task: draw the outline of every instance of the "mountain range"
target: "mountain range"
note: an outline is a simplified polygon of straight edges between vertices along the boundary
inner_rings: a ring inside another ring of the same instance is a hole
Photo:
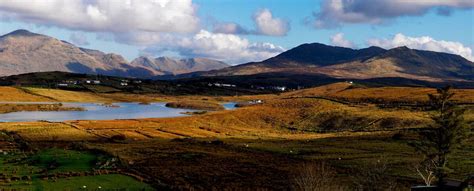
[[[142,56],[133,60],[131,63],[132,66],[139,67],[145,67],[153,69],[153,70],[162,71],[166,74],[170,74],[173,75],[189,73],[199,71],[206,71],[220,69],[225,68],[231,66],[220,61],[210,59],[202,58],[175,59],[167,57],[162,57],[154,58],[146,57]]]
[[[193,76],[224,76],[251,75],[283,73],[296,75],[300,74],[309,75],[316,75],[339,79],[362,79],[385,78],[401,78],[431,82],[463,82],[474,81],[474,63],[458,55],[445,53],[410,49],[406,47],[400,47],[387,50],[379,47],[371,47],[357,50],[353,49],[326,45],[318,43],[313,43],[309,44],[304,44],[289,50],[269,59],[259,62],[254,62],[235,66],[215,71],[201,72],[193,74]]]
[[[264,77],[270,79],[285,80],[276,76],[290,76],[295,85],[298,81],[307,80],[327,79],[340,80],[362,80],[388,78],[398,81],[419,81],[433,83],[470,83],[474,81],[474,63],[458,55],[445,53],[412,49],[405,47],[399,47],[387,50],[379,47],[371,47],[360,49],[355,49],[326,45],[318,43],[303,44],[266,60],[231,66],[219,61],[203,58],[176,59],[165,57],[154,58],[148,57],[139,57],[130,62],[126,61],[122,56],[78,47],[70,43],[44,35],[32,33],[25,30],[18,30],[0,37],[0,76],[46,71],[62,71],[76,73],[100,74],[123,77],[158,78],[168,79],[173,78],[198,78],[230,77],[234,79],[247,80],[254,78],[258,81]]]
[[[109,53],[109,54],[96,50],[87,49],[78,47],[70,43],[47,36],[30,32],[26,30],[17,30],[0,37],[0,76],[12,75],[26,73],[52,71],[59,71],[77,73],[98,74],[114,76],[129,77],[151,78],[158,75],[173,75],[192,72],[219,69],[230,66],[222,62],[214,60],[202,58],[194,58],[178,60],[164,57],[156,58],[140,57],[130,62],[124,59],[121,55]]]

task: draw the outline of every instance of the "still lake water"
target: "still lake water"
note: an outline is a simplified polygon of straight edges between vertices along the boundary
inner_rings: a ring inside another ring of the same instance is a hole
[[[71,120],[103,120],[126,119],[157,118],[177,117],[184,116],[188,116],[183,112],[190,112],[198,110],[185,109],[169,108],[164,105],[167,103],[152,103],[148,105],[144,105],[137,103],[116,103],[112,104],[120,107],[106,107],[96,103],[62,103],[66,107],[82,107],[87,111],[45,111],[23,112],[16,112],[4,114],[0,114],[0,122],[19,122],[40,121],[40,120],[57,122]],[[226,103],[222,105],[227,109],[235,109],[235,103]],[[34,104],[32,103],[17,103],[18,104]]]

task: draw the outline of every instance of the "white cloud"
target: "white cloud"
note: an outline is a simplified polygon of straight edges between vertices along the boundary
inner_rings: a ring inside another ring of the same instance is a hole
[[[332,36],[331,36],[330,40],[332,45],[343,47],[351,48],[355,48],[355,47],[354,43],[344,38],[344,34],[342,33],[338,33]]]
[[[153,45],[161,42],[166,36],[170,36],[170,34],[168,33],[146,32],[143,32],[139,31],[141,32],[134,32],[112,33],[97,33],[96,38],[96,39],[106,41],[113,41],[118,42],[123,44],[134,45],[141,47]]]
[[[236,23],[232,22],[222,22],[214,24],[213,29],[213,33],[236,34],[249,34],[258,35],[279,36],[283,36],[287,35],[287,34],[290,29],[290,23],[283,19],[279,18],[275,18],[272,13],[269,9],[263,9],[256,11],[252,17],[256,28],[254,29],[248,29]]]
[[[449,15],[453,9],[467,9],[474,8],[474,0],[323,0],[321,4],[321,10],[313,14],[315,16],[307,22],[317,28],[328,28],[340,26],[343,23],[369,23],[378,24],[384,22],[385,20],[402,16],[413,16],[422,15],[432,10],[437,10],[438,15]]]
[[[224,61],[233,64],[239,64],[252,61],[258,61],[272,57],[284,51],[282,47],[274,45],[270,43],[250,43],[248,40],[232,34],[220,34],[213,33],[203,30],[191,37],[175,38],[171,37],[154,46],[144,49],[144,53],[148,54],[157,55],[165,51],[173,51],[178,53],[184,57],[205,57]]]
[[[385,48],[391,48],[403,46],[406,46],[413,49],[430,50],[430,51],[443,52],[455,54],[459,55],[469,60],[474,61],[474,57],[472,54],[472,50],[468,47],[463,45],[462,43],[450,41],[436,40],[431,37],[427,36],[417,37],[412,37],[406,36],[400,33],[395,35],[392,39],[369,39],[367,44],[373,46],[379,46]]]
[[[86,46],[90,44],[87,37],[84,33],[75,32],[71,34],[69,38],[72,43],[79,46]]]
[[[289,22],[284,20],[280,18],[274,18],[270,10],[268,9],[263,9],[256,12],[253,17],[255,23],[257,28],[257,32],[264,35],[277,36],[284,36],[289,32],[290,28]]]
[[[215,23],[213,26],[213,32],[215,33],[234,34],[247,34],[254,33],[246,29],[240,25],[236,23],[230,22],[222,22],[220,23]]]
[[[191,0],[0,0],[0,16],[4,19],[24,21],[42,25],[55,26],[76,30],[119,33],[117,32],[178,32],[185,33],[197,31],[199,27],[199,20],[196,14],[196,9]]]
[[[186,57],[208,57],[236,64],[251,61],[256,61],[268,58],[282,52],[284,48],[268,43],[252,43],[248,40],[232,34],[213,33],[200,29],[201,27],[196,6],[191,0],[0,0],[0,20],[19,21],[44,26],[53,26],[77,31],[71,34],[70,40],[77,45],[88,45],[87,37],[82,32],[93,32],[97,34],[96,39],[114,41],[121,43],[136,45],[144,51],[156,55],[168,51],[175,52]],[[289,29],[288,23],[282,19],[274,18],[269,10],[265,9],[255,14],[257,33],[267,35],[285,35]],[[227,24],[216,27],[222,32],[227,33],[248,33],[245,29],[236,24]]]

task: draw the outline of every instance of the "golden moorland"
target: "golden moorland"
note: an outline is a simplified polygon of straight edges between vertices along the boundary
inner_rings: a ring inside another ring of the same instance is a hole
[[[183,117],[115,120],[94,120],[51,122],[44,121],[32,122],[16,122],[0,123],[0,129],[16,139],[20,139],[34,148],[48,147],[67,149],[79,147],[83,149],[98,150],[119,159],[121,163],[121,174],[126,174],[155,188],[188,189],[247,189],[251,188],[272,189],[289,189],[299,175],[298,169],[303,165],[324,163],[334,169],[339,185],[348,187],[360,180],[355,180],[354,176],[363,169],[371,168],[382,160],[387,165],[386,174],[394,180],[397,188],[405,188],[421,180],[412,166],[422,159],[408,143],[417,137],[416,132],[432,122],[430,112],[418,106],[428,101],[427,94],[437,92],[431,88],[401,87],[386,87],[376,88],[360,87],[347,83],[336,83],[329,85],[277,94],[238,96],[187,96],[143,95],[116,93],[107,94],[35,88],[0,87],[0,102],[79,102],[110,103],[127,101],[144,103],[157,102],[183,103],[197,107],[207,103],[213,106],[217,103],[230,102],[247,102],[253,100],[262,100],[262,104],[250,104],[233,110],[211,109],[217,110]],[[451,178],[462,179],[474,171],[474,139],[470,137],[467,145],[450,158],[450,166],[453,170]],[[454,100],[467,109],[465,118],[471,127],[474,122],[474,90],[455,89]]]

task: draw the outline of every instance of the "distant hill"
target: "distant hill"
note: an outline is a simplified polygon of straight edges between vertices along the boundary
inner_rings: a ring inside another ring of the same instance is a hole
[[[404,47],[400,47],[388,50],[383,49],[379,47],[371,47],[357,50],[353,49],[326,45],[317,43],[304,44],[282,53],[272,58],[259,62],[254,62],[235,66],[215,71],[203,72],[186,75],[183,77],[214,77],[219,76],[254,75],[270,75],[275,74],[317,76],[323,76],[324,78],[345,79],[356,79],[363,80],[381,78],[399,78],[441,83],[442,82],[470,82],[474,80],[474,63],[458,55],[436,52],[411,49]]]
[[[138,67],[144,67],[151,68],[155,70],[174,75],[200,71],[207,71],[220,69],[230,67],[230,65],[220,61],[203,58],[201,58],[175,59],[167,57],[150,58],[148,57],[139,57],[131,62],[131,65]]]
[[[161,58],[153,59],[148,63],[145,58],[138,58],[134,62],[130,63],[124,59],[121,55],[113,54],[108,54],[97,50],[93,50],[77,47],[73,44],[44,35],[33,33],[26,30],[17,30],[0,37],[0,76],[4,76],[35,72],[58,71],[78,73],[97,74],[125,77],[130,77],[151,78],[158,75],[173,74],[180,74],[188,72],[205,71],[215,69],[220,69],[227,66],[226,64],[218,61],[200,58],[179,60],[171,62],[159,61]]]

